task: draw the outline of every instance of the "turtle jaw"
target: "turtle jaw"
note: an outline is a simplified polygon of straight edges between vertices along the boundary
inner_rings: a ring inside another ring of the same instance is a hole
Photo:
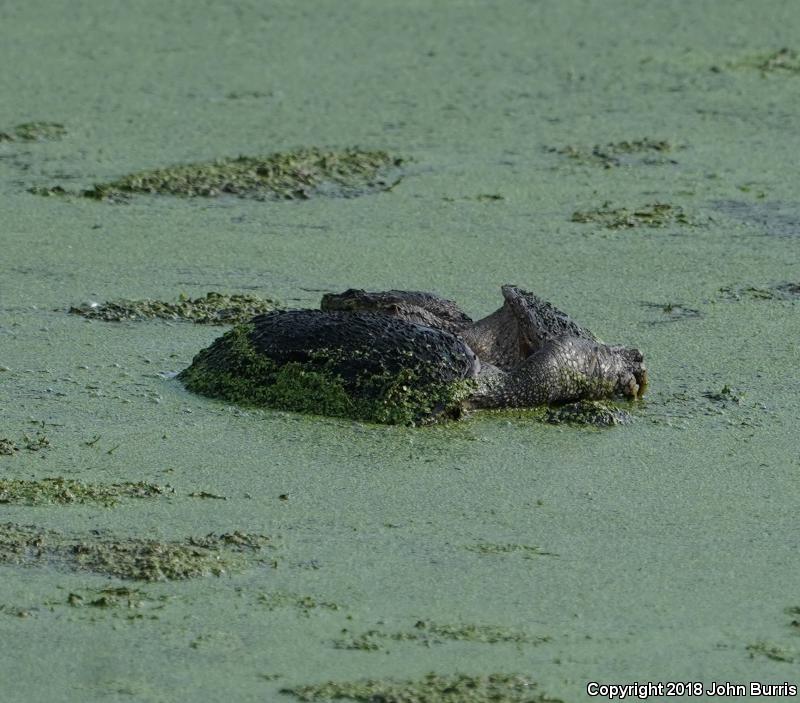
[[[648,375],[647,369],[642,365],[641,373],[637,395],[637,399],[643,396],[649,384]]]
[[[623,396],[636,400],[643,396],[649,384],[647,368],[644,363],[643,355],[637,348],[621,347],[612,347],[612,351],[619,355],[623,363],[624,370],[620,377],[619,390]]]

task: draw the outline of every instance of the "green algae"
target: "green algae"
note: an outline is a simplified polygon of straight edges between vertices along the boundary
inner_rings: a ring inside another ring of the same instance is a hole
[[[141,590],[122,586],[124,587],[111,587],[84,594],[70,592],[67,598],[67,604],[72,607],[81,607],[85,606],[105,608],[122,607],[132,608],[140,607],[145,598]]]
[[[589,148],[569,145],[562,147],[548,147],[546,151],[561,155],[579,163],[591,165],[599,165],[605,168],[610,168],[637,163],[653,164],[670,163],[676,163],[663,156],[674,149],[669,141],[646,138],[603,144],[599,144]]]
[[[306,363],[292,362],[280,365],[254,349],[250,342],[253,325],[238,325],[196,356],[189,367],[177,376],[190,391],[238,404],[269,407],[283,410],[356,419],[365,422],[409,425],[460,414],[461,404],[471,391],[473,382],[464,380],[447,384],[431,384],[423,388],[416,382],[419,372],[414,366],[415,360],[409,359],[410,367],[394,374],[387,372],[358,378],[354,383],[346,384],[336,371],[338,353],[321,351]]]
[[[369,151],[352,148],[339,151],[324,151],[316,147],[255,157],[242,156],[135,173],[107,183],[99,184],[82,192],[83,196],[100,200],[114,200],[123,199],[135,194],[152,194],[188,197],[213,197],[227,195],[258,200],[300,200],[319,195],[349,197],[388,190],[396,184],[399,178],[398,169],[404,161],[383,151]]]
[[[23,450],[30,452],[37,452],[50,447],[50,439],[43,433],[38,431],[33,435],[23,434],[22,439],[18,442],[7,437],[0,439],[0,456],[12,456]]]
[[[521,554],[523,558],[530,559],[542,556],[559,556],[557,553],[546,551],[537,546],[512,543],[502,543],[481,542],[471,545],[466,545],[464,548],[482,555],[493,555],[517,553]]]
[[[776,644],[760,641],[746,646],[746,649],[749,653],[751,658],[758,656],[762,656],[774,661],[792,663],[800,659],[800,654],[796,651]]]
[[[462,624],[442,624],[427,620],[420,620],[415,623],[413,630],[390,632],[374,629],[350,636],[349,630],[343,629],[342,634],[346,636],[334,641],[334,647],[338,649],[369,651],[378,651],[384,648],[383,643],[389,641],[413,641],[427,646],[453,641],[488,644],[507,643],[537,645],[547,642],[551,639],[545,635],[536,637],[512,628],[490,625],[480,625],[472,623]]]
[[[11,564],[23,566],[42,565],[55,565],[75,571],[89,571],[123,579],[148,581],[181,580],[209,575],[220,575],[242,566],[243,554],[257,552],[270,544],[270,538],[261,535],[236,532],[217,535],[212,533],[201,538],[187,538],[181,541],[165,541],[131,538],[117,538],[99,533],[93,533],[82,536],[69,536],[37,527],[6,523],[0,525],[0,564]]]
[[[707,391],[703,393],[703,397],[715,402],[724,404],[731,403],[738,405],[742,403],[744,397],[744,393],[735,391],[730,385],[726,384],[718,391]]]
[[[631,421],[633,416],[629,411],[610,402],[591,400],[582,400],[576,402],[544,407],[544,421],[550,424],[559,425],[569,425],[593,427],[609,427],[627,424]]]
[[[309,617],[313,611],[319,610],[334,611],[338,611],[342,608],[336,602],[321,600],[312,596],[286,592],[275,592],[273,593],[262,593],[257,596],[256,601],[260,606],[271,612],[279,609],[290,608],[297,610],[302,616]]]
[[[378,680],[372,679],[348,682],[329,682],[281,689],[281,692],[290,694],[302,701],[352,700],[360,703],[561,703],[559,699],[549,697],[536,691],[537,684],[524,676],[496,673],[483,676],[477,676],[462,674],[444,675],[429,673],[419,680],[398,681],[390,679]]]
[[[609,229],[628,229],[641,227],[660,228],[675,224],[687,225],[691,224],[682,208],[665,203],[652,203],[634,209],[624,208],[613,208],[609,202],[605,202],[600,208],[574,212],[571,218],[572,222],[596,224]]]
[[[91,319],[117,322],[124,321],[136,321],[157,319],[190,321],[197,324],[220,325],[236,324],[247,321],[256,315],[277,309],[279,305],[275,300],[248,294],[227,294],[211,291],[204,296],[193,299],[184,294],[179,295],[177,303],[155,300],[120,300],[101,303],[93,303],[70,307],[69,312]]]
[[[800,74],[800,56],[797,51],[785,47],[770,53],[759,54],[749,57],[737,62],[730,63],[728,67],[735,68],[747,68],[759,70],[763,76],[770,74]]]
[[[41,121],[18,124],[8,132],[0,132],[0,142],[7,141],[20,141],[25,142],[61,140],[66,134],[66,129],[63,124],[53,122]]]
[[[11,456],[19,451],[19,446],[13,440],[6,438],[0,438],[0,455]]]
[[[118,504],[122,498],[150,498],[164,495],[174,491],[170,487],[160,486],[143,482],[110,484],[88,484],[78,481],[58,477],[35,480],[22,480],[0,479],[0,504],[22,504],[27,505],[91,503],[112,507]]]
[[[732,300],[741,300],[745,298],[756,300],[765,300],[792,301],[800,299],[800,283],[792,282],[783,282],[763,287],[751,286],[734,287],[730,286],[722,287],[718,290],[722,298]]]

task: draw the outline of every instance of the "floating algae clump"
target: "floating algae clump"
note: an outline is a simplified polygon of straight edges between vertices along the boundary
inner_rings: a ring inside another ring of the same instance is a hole
[[[373,373],[365,367],[364,372],[348,378],[343,377],[338,371],[346,365],[347,358],[339,350],[318,350],[305,356],[305,360],[280,363],[255,349],[251,340],[254,325],[245,323],[234,328],[197,355],[190,366],[177,376],[190,391],[240,404],[263,406],[292,411],[351,418],[368,422],[395,424],[412,424],[427,421],[434,415],[457,414],[463,399],[469,395],[473,382],[469,380],[424,383],[426,361],[410,358],[408,368]],[[358,352],[351,352],[357,364]]]
[[[606,168],[610,168],[639,163],[647,164],[676,163],[666,159],[663,155],[671,151],[673,146],[667,141],[644,138],[629,141],[625,140],[619,142],[596,145],[590,148],[577,147],[570,145],[561,148],[553,147],[548,148],[548,152],[560,154],[580,163],[592,165],[600,165]]]
[[[607,201],[601,208],[591,210],[574,212],[571,218],[572,222],[587,223],[594,223],[610,229],[621,229],[641,227],[659,228],[672,224],[690,224],[689,220],[680,207],[664,203],[653,203],[635,209],[621,208],[612,208]]]
[[[796,51],[789,48],[783,48],[768,54],[761,54],[745,58],[737,62],[732,62],[728,63],[728,67],[733,69],[744,68],[749,68],[759,70],[763,76],[772,73],[795,74],[800,74],[800,54]],[[714,67],[715,72],[720,68]]]
[[[390,640],[399,641],[414,641],[428,646],[449,641],[458,641],[489,644],[508,643],[537,645],[551,640],[546,636],[532,636],[527,633],[509,628],[489,625],[465,624],[441,624],[419,619],[412,630],[389,633],[374,629],[357,635],[340,639],[334,641],[334,647],[338,649],[348,649],[368,651],[377,651],[383,648],[381,642]],[[347,634],[348,630],[342,630],[343,634]]]
[[[12,128],[10,132],[0,132],[0,142],[5,141],[26,141],[24,142],[55,140],[61,139],[66,133],[65,126],[59,123],[39,121],[20,124]]]
[[[552,698],[536,692],[536,683],[524,677],[507,674],[490,674],[486,676],[471,676],[463,674],[441,675],[430,673],[418,681],[370,680],[337,683],[333,682],[282,689],[282,693],[288,693],[303,701],[348,700],[363,703],[562,703],[559,699]]]
[[[124,300],[112,301],[100,304],[94,303],[70,308],[69,312],[93,319],[108,321],[134,321],[154,319],[185,320],[200,324],[221,325],[234,324],[246,321],[258,314],[276,309],[278,305],[274,300],[246,294],[228,295],[216,292],[209,292],[203,297],[192,299],[182,293],[176,303],[154,300]]]
[[[114,181],[97,185],[81,194],[98,199],[121,199],[133,194],[157,194],[190,197],[214,197],[227,194],[239,197],[260,200],[283,200],[306,199],[315,195],[349,197],[390,189],[399,179],[398,168],[403,161],[383,151],[365,151],[354,149],[339,151],[327,151],[311,148],[256,157],[244,156],[220,159],[216,161],[182,165],[130,174]]]
[[[147,498],[159,496],[172,491],[172,489],[142,482],[113,484],[87,484],[79,481],[60,478],[47,478],[39,480],[14,480],[0,479],[0,504],[23,504],[28,505],[86,503],[95,503],[109,507],[116,505],[121,498]]]
[[[164,541],[130,538],[116,538],[94,534],[82,538],[65,536],[56,532],[35,527],[0,523],[0,564],[6,563],[24,565],[56,564],[76,571],[85,570],[126,579],[151,581],[164,580],[179,580],[208,575],[219,575],[238,565],[243,553],[257,551],[269,544],[269,537],[237,532],[219,535],[210,534],[202,538],[189,538],[179,541]]]

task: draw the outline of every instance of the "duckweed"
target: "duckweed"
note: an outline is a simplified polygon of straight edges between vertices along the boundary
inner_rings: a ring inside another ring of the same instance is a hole
[[[51,530],[11,523],[0,524],[0,564],[35,565],[53,565],[77,571],[89,571],[125,579],[150,581],[179,580],[209,575],[220,575],[241,566],[243,554],[257,552],[270,544],[269,538],[262,535],[235,532],[221,535],[211,534],[201,538],[189,538],[179,541],[163,541],[133,538],[117,538],[97,532],[81,537],[66,536]]]
[[[672,151],[673,147],[668,141],[643,138],[634,140],[596,145],[590,148],[568,145],[564,147],[549,147],[547,151],[562,155],[580,163],[591,165],[599,165],[605,168],[612,168],[635,163],[638,156],[638,162],[647,164],[664,163],[668,161],[663,155]],[[669,160],[670,164],[676,162]]]
[[[785,282],[763,287],[748,286],[739,288],[731,287],[723,287],[718,290],[725,299],[740,300],[744,298],[748,298],[756,300],[779,300],[790,301],[800,299],[800,283],[790,282]]]
[[[402,160],[383,151],[367,151],[353,148],[340,151],[324,151],[315,147],[263,156],[227,158],[135,173],[107,183],[99,184],[82,192],[84,196],[100,200],[124,199],[134,194],[153,194],[189,197],[214,197],[225,195],[261,200],[288,200],[307,199],[316,195],[351,197],[390,189],[397,183]]]
[[[171,493],[173,489],[143,482],[111,484],[86,484],[79,481],[66,479],[58,477],[35,480],[16,480],[0,479],[0,504],[17,504],[34,505],[51,504],[94,503],[109,507],[116,505],[123,498],[149,498]]]
[[[466,545],[465,549],[476,552],[482,555],[490,555],[516,553],[522,554],[524,558],[532,558],[540,556],[558,556],[558,554],[544,550],[538,546],[510,543],[502,543],[480,542],[473,545]]]
[[[770,53],[752,56],[741,61],[730,64],[731,68],[749,68],[758,70],[764,75],[773,73],[794,74],[800,74],[800,55],[795,51],[789,48],[783,48]]]
[[[425,620],[420,620],[415,623],[413,630],[390,633],[375,629],[351,636],[347,636],[334,641],[334,646],[339,649],[349,649],[367,651],[377,651],[382,649],[382,642],[387,640],[402,641],[415,641],[425,645],[440,644],[446,641],[457,641],[489,644],[502,643],[530,644],[535,645],[549,641],[549,637],[544,636],[534,637],[524,632],[505,627],[471,624],[440,624]],[[342,633],[348,635],[346,628]]]
[[[86,607],[108,609],[141,609],[147,606],[154,608],[162,607],[168,596],[163,595],[153,598],[141,590],[124,586],[117,586],[100,589],[87,590],[82,593],[70,592],[67,598],[67,605],[76,608]]]
[[[262,593],[256,598],[257,602],[267,610],[272,611],[283,608],[294,608],[306,617],[310,616],[311,612],[315,610],[323,610],[336,611],[340,610],[341,606],[334,602],[320,600],[311,596],[297,594],[284,592],[276,592],[274,593]]]
[[[621,425],[629,423],[632,419],[632,414],[623,408],[608,402],[587,400],[582,400],[577,402],[554,406],[548,406],[544,407],[545,421],[551,424],[562,424],[598,427],[605,427]]]
[[[230,295],[212,291],[201,297],[192,299],[184,294],[180,294],[176,303],[154,300],[120,300],[103,303],[93,303],[70,307],[69,312],[89,318],[115,322],[149,320],[153,319],[186,320],[199,324],[220,325],[235,324],[246,321],[258,314],[271,311],[279,307],[275,300],[248,294],[234,294]]]
[[[26,142],[60,140],[66,133],[66,129],[63,124],[52,122],[38,121],[20,124],[14,127],[8,132],[0,132],[0,142],[5,141],[22,141]]]
[[[22,439],[18,442],[9,438],[0,438],[0,455],[12,456],[23,449],[30,452],[36,452],[50,447],[50,439],[43,433],[38,431],[32,436],[26,433],[22,435]]]
[[[755,658],[755,656],[763,656],[774,661],[793,663],[800,658],[797,652],[778,645],[761,641],[748,645],[746,648],[749,653],[751,658]]]
[[[609,202],[605,202],[600,208],[583,211],[575,211],[570,219],[574,222],[596,224],[611,229],[619,229],[643,227],[659,228],[674,224],[690,225],[689,220],[680,207],[664,203],[651,203],[635,209],[621,208],[612,208]]]
[[[395,374],[387,373],[361,377],[347,384],[336,372],[337,356],[332,352],[320,352],[307,363],[293,362],[279,365],[265,355],[257,352],[249,341],[254,326],[246,324],[236,327],[197,355],[190,366],[177,376],[190,391],[239,404],[263,406],[286,410],[355,419],[367,422],[408,425],[428,421],[434,417],[458,416],[462,402],[471,392],[473,382],[468,380],[445,384],[415,385],[417,371],[412,367]]]
[[[345,699],[361,703],[561,703],[559,699],[549,697],[536,691],[537,683],[520,675],[496,673],[483,676],[475,676],[463,674],[442,675],[430,673],[419,680],[398,681],[390,679],[376,680],[371,679],[351,682],[330,682],[281,689],[283,693],[291,694],[301,701],[325,701]]]

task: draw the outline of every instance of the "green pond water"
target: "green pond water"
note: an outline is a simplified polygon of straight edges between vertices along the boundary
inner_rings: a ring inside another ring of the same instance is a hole
[[[0,481],[55,479],[62,499],[0,501],[0,681],[2,701],[292,701],[281,689],[365,679],[422,680],[425,675],[520,673],[563,702],[585,700],[587,681],[798,682],[800,655],[797,505],[800,492],[798,305],[793,285],[800,282],[800,206],[796,181],[800,128],[799,8],[796,2],[579,0],[263,2],[34,0],[0,5],[0,203],[0,437]],[[460,422],[427,428],[385,426],[237,407],[190,394],[172,376],[226,328],[165,321],[104,322],[66,313],[86,302],[244,292],[310,308],[324,292],[355,288],[432,290],[457,300],[475,317],[498,307],[501,283],[516,283],[551,300],[607,341],[644,350],[652,384],[631,425],[600,430],[543,424],[516,412],[475,414]],[[123,203],[29,193],[29,187],[83,189],[148,169],[306,148],[343,149],[356,146],[404,158],[403,180],[386,192],[286,202],[140,195]],[[123,548],[196,550],[210,574],[182,580],[124,580],[112,560],[97,566],[101,548],[120,556]],[[62,495],[72,482],[113,488],[112,499]],[[3,546],[20,525],[46,537]],[[35,122],[62,124],[41,134],[15,126]],[[270,537],[254,551],[238,543],[249,535]]]

